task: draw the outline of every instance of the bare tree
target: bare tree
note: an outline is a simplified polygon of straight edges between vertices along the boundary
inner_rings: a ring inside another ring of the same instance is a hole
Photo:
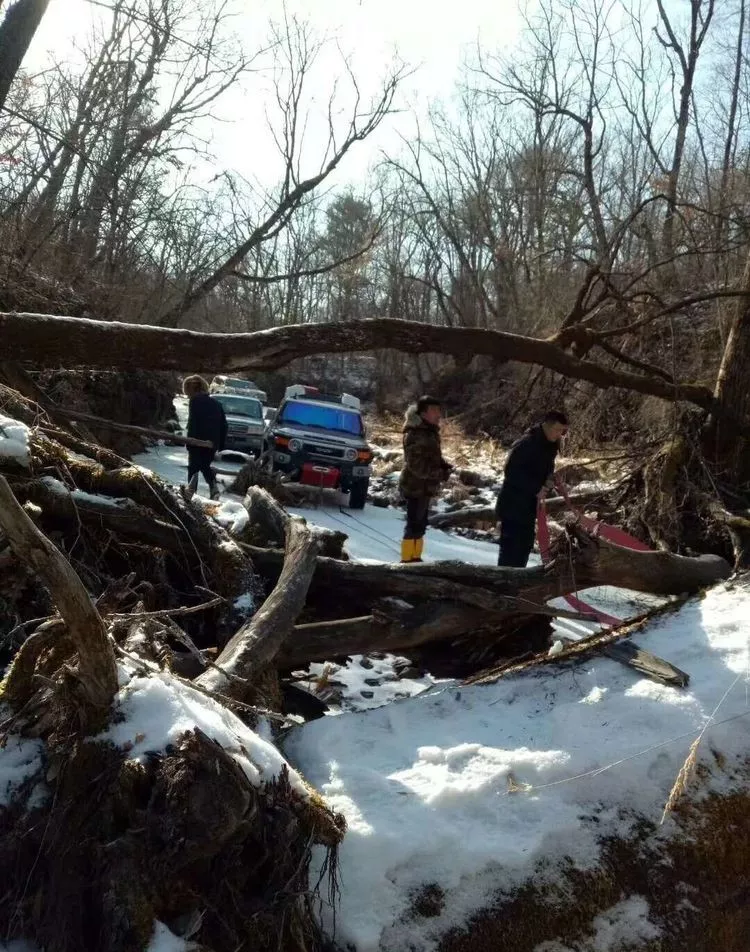
[[[278,191],[269,197],[265,209],[255,218],[248,213],[244,221],[236,220],[239,241],[219,257],[213,268],[190,288],[181,300],[161,315],[158,322],[163,326],[177,326],[184,316],[205,299],[229,276],[238,271],[249,254],[260,245],[276,237],[289,223],[296,212],[317,188],[335,172],[354,145],[371,135],[392,110],[397,90],[405,71],[398,67],[387,77],[381,91],[372,102],[364,103],[355,77],[347,61],[342,62],[344,75],[348,78],[353,101],[342,133],[335,119],[338,90],[334,90],[328,103],[329,137],[327,149],[314,174],[305,175],[302,171],[306,92],[319,47],[307,26],[287,18],[276,34],[276,55],[279,60],[276,100],[281,116],[281,128],[277,135],[277,144],[283,160],[282,180]]]
[[[689,0],[690,10],[690,20],[687,40],[680,39],[678,29],[662,0],[657,0],[660,24],[655,31],[658,40],[671,56],[674,64],[672,74],[673,87],[679,86],[675,107],[675,136],[671,164],[668,170],[665,191],[667,202],[667,209],[664,220],[662,246],[666,258],[673,256],[675,245],[675,226],[677,215],[678,189],[684,160],[698,61],[715,12],[715,0]]]

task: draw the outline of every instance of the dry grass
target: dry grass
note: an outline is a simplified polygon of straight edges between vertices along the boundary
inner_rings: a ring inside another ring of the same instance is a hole
[[[494,952],[503,948],[515,952],[531,952],[547,941],[578,949],[591,936],[593,920],[626,897],[640,895],[648,899],[651,920],[662,930],[659,939],[636,946],[642,952],[747,952],[750,929],[750,906],[746,900],[750,879],[747,857],[750,849],[750,796],[742,791],[724,796],[710,795],[697,804],[683,798],[674,812],[675,825],[667,839],[655,825],[643,820],[634,825],[631,837],[602,842],[601,856],[595,868],[579,869],[572,863],[552,869],[540,866],[525,884],[509,893],[498,894],[496,901],[463,926],[447,933],[440,942],[439,952]],[[445,905],[449,913],[451,898],[448,894]]]
[[[702,736],[701,733],[692,743],[687,756],[677,776],[666,802],[662,816],[661,823],[663,824],[669,814],[673,812],[678,802],[687,790],[689,782],[695,771],[697,760],[697,755]]]

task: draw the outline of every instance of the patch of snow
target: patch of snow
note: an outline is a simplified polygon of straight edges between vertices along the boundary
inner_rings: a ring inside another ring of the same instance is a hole
[[[6,944],[0,943],[0,952],[41,952],[38,946],[32,944],[24,940],[14,940]]]
[[[154,933],[148,946],[146,952],[187,952],[195,948],[195,944],[187,941],[177,936],[165,925],[157,920],[154,926]]]
[[[249,592],[246,592],[239,596],[233,603],[235,608],[242,613],[251,614],[255,608],[255,598],[253,594]]]
[[[326,506],[316,509],[292,508],[288,511],[306,518],[308,522],[334,530],[346,532],[349,537],[345,547],[351,558],[367,562],[394,562],[400,560],[400,548],[405,516],[401,509],[384,509],[368,505],[361,511]],[[425,539],[424,560],[429,561],[451,560],[484,565],[497,565],[497,546],[491,543],[474,541],[436,529],[429,529]]]
[[[123,498],[112,497],[101,494],[93,494],[77,489],[71,491],[59,480],[53,477],[42,477],[41,481],[47,488],[60,495],[68,496],[75,502],[95,502],[101,505],[106,505],[116,508],[130,505],[130,500]]]
[[[656,940],[660,937],[660,931],[649,919],[649,905],[643,896],[631,896],[595,918],[593,925],[595,933],[590,943],[591,952],[605,952],[625,946],[635,946],[639,943]]]
[[[221,525],[229,531],[231,535],[237,535],[243,531],[247,526],[249,522],[249,513],[243,504],[233,499],[223,498],[217,510],[213,514],[214,519]]]
[[[28,468],[30,464],[29,436],[30,432],[29,428],[21,422],[0,413],[0,458],[14,461],[21,467]]]
[[[10,804],[17,789],[27,780],[42,769],[42,758],[43,744],[40,740],[23,738],[16,735],[10,735],[0,750],[0,807],[6,807]]]
[[[439,686],[420,696],[372,711],[323,718],[292,731],[284,750],[333,808],[345,814],[350,829],[340,849],[341,901],[336,920],[338,941],[361,952],[433,949],[447,930],[538,873],[539,866],[569,856],[579,868],[591,868],[599,858],[600,844],[610,836],[626,836],[639,816],[658,823],[672,785],[697,734],[707,728],[699,756],[707,776],[693,796],[745,786],[742,772],[750,711],[746,694],[750,657],[747,617],[750,591],[725,584],[688,603],[673,615],[660,617],[631,640],[686,670],[692,678],[687,690],[658,685],[603,656],[594,656],[573,668],[541,668],[485,686]],[[411,895],[425,885],[438,884],[446,893],[445,909],[435,918],[409,917]],[[631,903],[613,917],[600,917],[595,934],[605,937],[634,922],[639,907]],[[724,768],[719,768],[711,750],[724,754]],[[330,910],[324,910],[324,922],[331,927]]]
[[[387,653],[383,658],[366,658],[361,655],[354,655],[344,664],[313,663],[308,667],[309,680],[299,681],[300,686],[326,700],[326,691],[319,692],[319,678],[330,684],[334,697],[341,700],[327,700],[331,708],[330,713],[337,714],[343,711],[363,711],[380,707],[393,701],[415,696],[439,684],[448,683],[436,679],[428,674],[418,678],[399,678],[395,665],[400,662],[408,664],[406,660]]]
[[[646,899],[641,896],[632,896],[621,901],[605,912],[595,917],[592,924],[593,935],[571,945],[555,940],[543,942],[535,947],[534,952],[609,952],[622,949],[636,949],[643,943],[655,941],[661,937],[661,932],[649,919],[650,910]]]
[[[278,777],[286,762],[276,747],[260,737],[227,708],[167,673],[155,671],[148,676],[135,674],[131,665],[118,665],[121,687],[115,699],[115,707],[123,720],[114,723],[98,738],[127,749],[133,759],[141,758],[151,752],[160,752],[176,742],[186,732],[197,728],[215,741],[234,758],[254,785],[261,786]],[[289,777],[292,787],[300,794],[307,795],[306,788],[298,773],[290,768]]]

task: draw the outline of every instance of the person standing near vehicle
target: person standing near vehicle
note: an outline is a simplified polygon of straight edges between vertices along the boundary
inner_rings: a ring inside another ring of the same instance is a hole
[[[568,431],[568,418],[561,411],[548,411],[542,423],[532,427],[512,448],[506,462],[503,482],[496,504],[496,514],[500,529],[500,546],[498,566],[525,567],[533,547],[535,534],[537,507],[540,496],[553,485],[554,468],[561,441]]]
[[[198,440],[207,441],[213,444],[212,448],[188,447],[188,484],[187,493],[190,498],[197,491],[199,476],[202,474],[208,485],[211,499],[219,498],[218,487],[211,465],[217,452],[225,448],[227,433],[227,423],[223,406],[209,395],[209,386],[205,379],[198,375],[186,377],[183,383],[183,392],[189,399],[189,408],[187,436]]]
[[[441,449],[440,426],[442,411],[440,402],[433,397],[423,396],[407,410],[403,430],[404,462],[400,480],[400,490],[406,501],[406,521],[401,550],[401,562],[421,562],[431,498],[437,495],[441,483],[445,481],[453,467],[443,459]]]

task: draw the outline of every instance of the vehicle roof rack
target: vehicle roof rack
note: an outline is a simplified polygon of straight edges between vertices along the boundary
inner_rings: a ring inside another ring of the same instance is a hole
[[[356,396],[345,393],[338,395],[326,394],[322,393],[318,388],[304,385],[293,385],[286,388],[285,395],[285,399],[293,399],[314,400],[318,402],[338,404],[357,410],[361,410],[361,401]]]

